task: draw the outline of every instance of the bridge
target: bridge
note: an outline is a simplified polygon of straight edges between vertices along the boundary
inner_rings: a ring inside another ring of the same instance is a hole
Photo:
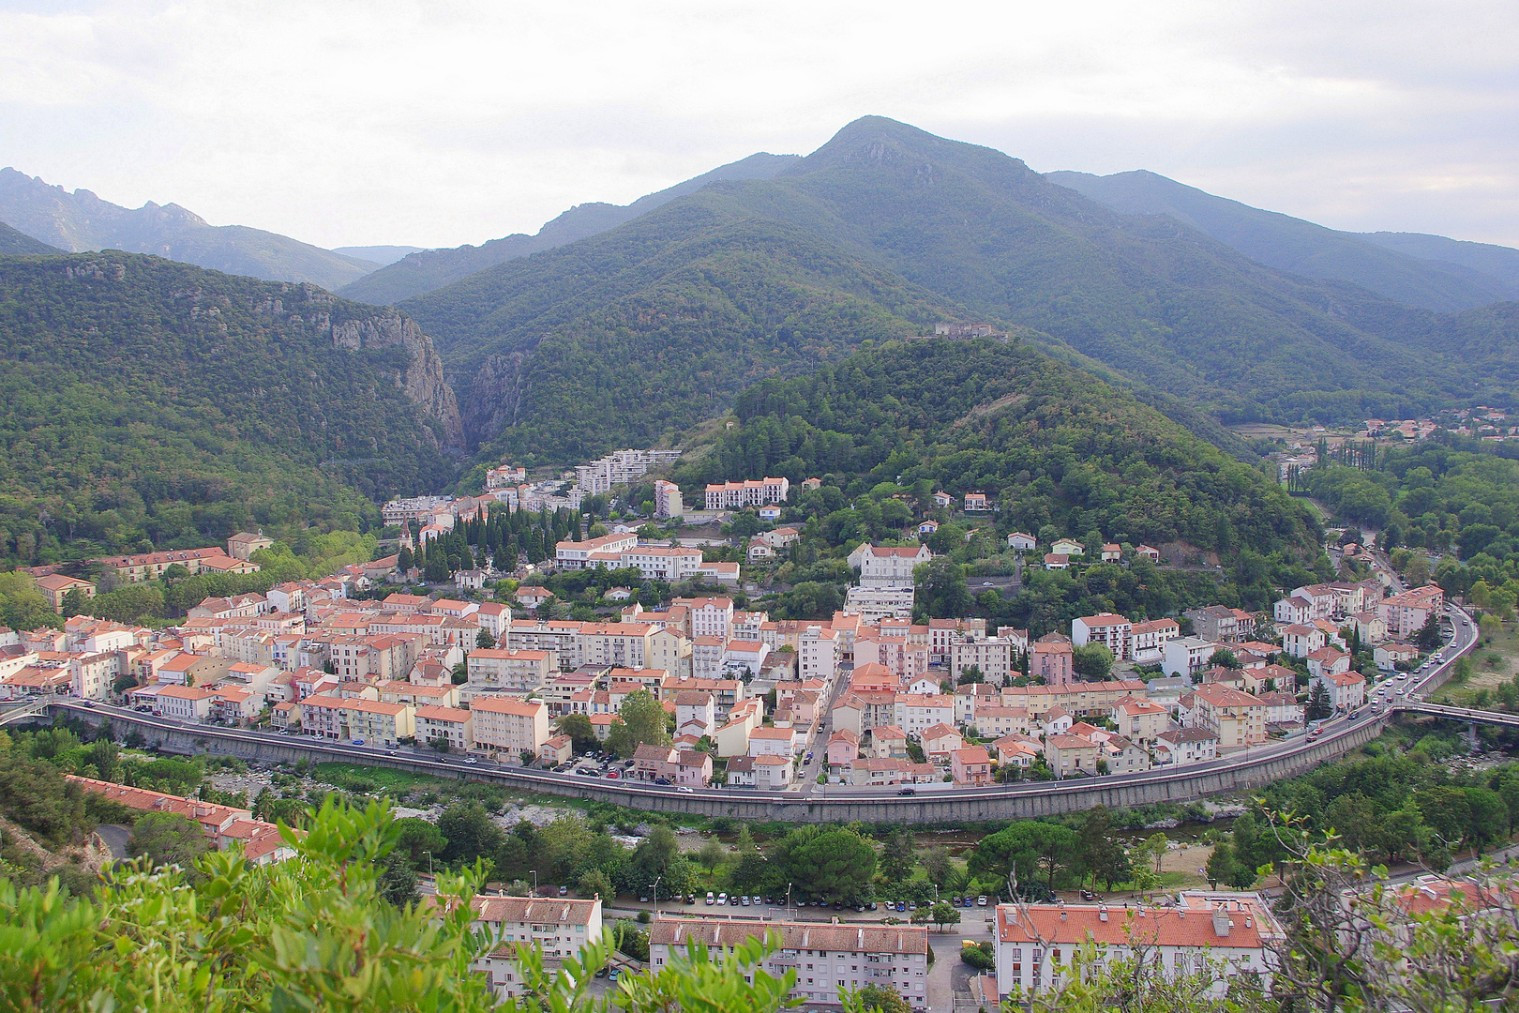
[[[1423,701],[1409,701],[1394,703],[1393,710],[1425,714],[1465,722],[1469,724],[1485,724],[1519,728],[1519,714],[1514,714],[1436,704]]]
[[[0,706],[0,727],[34,718],[44,713],[47,708],[47,703],[43,699],[37,698],[18,704],[8,703]]]

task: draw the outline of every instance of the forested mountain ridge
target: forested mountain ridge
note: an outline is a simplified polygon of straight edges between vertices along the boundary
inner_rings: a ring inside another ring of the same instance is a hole
[[[1317,525],[1305,507],[1260,471],[1234,460],[1129,394],[1049,357],[1026,341],[923,339],[876,344],[802,378],[765,380],[739,395],[734,411],[738,426],[717,431],[705,451],[693,454],[678,476],[689,485],[774,474],[794,480],[829,475],[867,488],[876,483],[950,493],[983,492],[997,502],[996,529],[1036,532],[1047,525],[1078,538],[1095,529],[1110,541],[1157,544],[1183,542],[1233,561],[1246,552],[1306,564],[1321,555]]]
[[[0,255],[48,255],[64,252],[58,249],[24,234],[0,221]]]
[[[554,459],[679,432],[690,420],[715,414],[749,381],[835,359],[860,339],[924,333],[940,320],[986,320],[1080,354],[1160,402],[1185,403],[1223,420],[1400,417],[1440,404],[1480,398],[1495,386],[1444,355],[1450,317],[1398,304],[1350,284],[1309,280],[1261,265],[1195,229],[1164,217],[1123,215],[1052,182],[998,151],[943,139],[878,116],[849,124],[822,148],[769,179],[716,182],[606,233],[489,269],[404,304],[433,336],[458,388],[471,440],[515,452],[531,447]],[[848,304],[851,314],[892,324],[860,334],[796,313],[799,290],[810,303]],[[613,401],[620,407],[571,440],[538,442],[574,408]],[[669,356],[713,354],[699,384],[673,371]]]
[[[0,460],[0,558],[24,562],[217,540],[250,525],[310,524],[356,529],[375,519],[372,498],[442,486],[454,469],[447,452],[459,439],[458,413],[431,342],[410,319],[395,311],[352,304],[313,287],[232,277],[157,258],[114,252],[41,258],[0,258],[0,334],[4,340],[0,387],[0,435],[8,451]]]
[[[39,241],[69,252],[114,249],[160,256],[201,267],[268,280],[307,282],[333,290],[376,269],[374,263],[343,255],[273,233],[242,226],[212,226],[188,210],[175,204],[161,205],[151,202],[133,210],[103,200],[88,190],[67,191],[8,167],[0,169],[0,219]]]
[[[1167,215],[1205,233],[1250,258],[1268,266],[1312,278],[1353,283],[1401,304],[1437,311],[1457,311],[1519,298],[1519,251],[1483,244],[1458,242],[1441,237],[1391,233],[1361,234],[1344,232],[1226,199],[1145,170],[1100,176],[1077,172],[1049,172],[1044,177],[1125,214]]]
[[[377,304],[389,304],[420,296],[505,262],[555,248],[605,232],[718,180],[769,179],[797,160],[797,156],[758,153],[643,197],[625,206],[598,202],[576,205],[547,223],[535,235],[513,234],[475,246],[419,251],[352,283],[339,292],[344,297]]]
[[[790,225],[736,213],[724,193],[731,184],[714,184],[692,197],[657,210],[613,232],[496,268],[404,305],[432,333],[451,333],[448,361],[471,439],[531,460],[566,462],[594,456],[617,444],[644,444],[722,413],[744,386],[769,376],[795,374],[840,357],[864,341],[912,335],[957,310],[943,301]]]

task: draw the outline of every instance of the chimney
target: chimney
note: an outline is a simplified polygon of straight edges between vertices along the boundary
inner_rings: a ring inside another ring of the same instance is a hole
[[[1067,913],[1062,904],[1060,911],[1060,918],[1063,923],[1067,920]]]
[[[1232,923],[1226,910],[1222,907],[1215,907],[1212,917],[1213,927],[1216,937],[1225,938],[1229,936]]]

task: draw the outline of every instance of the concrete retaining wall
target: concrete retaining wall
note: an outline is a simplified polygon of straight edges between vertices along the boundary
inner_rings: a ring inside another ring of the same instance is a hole
[[[512,789],[612,803],[634,809],[761,821],[831,823],[955,824],[1034,818],[1090,809],[1098,805],[1114,808],[1189,801],[1256,788],[1310,771],[1370,742],[1380,734],[1389,715],[1381,714],[1279,756],[1255,758],[1245,755],[1202,769],[1186,768],[1132,775],[932,792],[867,800],[848,796],[805,799],[749,796],[741,789],[687,794],[585,778],[568,779],[525,770],[462,767],[455,762],[413,755],[356,754],[346,744],[208,726],[187,729],[144,714],[115,711],[106,714],[71,702],[49,705],[93,724],[107,719],[119,730],[135,728],[151,746],[170,753],[228,755],[259,762],[336,761],[410,770],[437,776],[501,784]]]

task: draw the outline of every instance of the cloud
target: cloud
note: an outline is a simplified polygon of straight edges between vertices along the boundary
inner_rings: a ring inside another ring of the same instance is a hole
[[[215,222],[254,225],[325,245],[392,242],[447,246],[535,228],[570,205],[590,200],[625,202],[755,151],[808,152],[857,115],[880,112],[944,135],[991,145],[1043,169],[1151,169],[1236,199],[1353,228],[1414,228],[1519,245],[1519,215],[1513,205],[1519,71],[1508,50],[1519,26],[1519,7],[1507,2],[1450,5],[1133,3],[911,5],[876,2],[641,2],[637,4],[452,2],[99,3],[62,8],[40,2],[0,6],[0,135],[6,138],[4,161],[56,183],[87,187],[120,204],[177,201]]]

